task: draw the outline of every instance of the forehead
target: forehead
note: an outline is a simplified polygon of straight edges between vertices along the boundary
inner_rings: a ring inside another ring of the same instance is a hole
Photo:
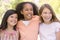
[[[50,12],[51,10],[49,8],[45,7],[43,10],[43,12]]]
[[[9,15],[11,16],[17,16],[17,14],[15,13],[13,14]]]
[[[33,8],[32,4],[26,3],[24,6],[24,8]]]

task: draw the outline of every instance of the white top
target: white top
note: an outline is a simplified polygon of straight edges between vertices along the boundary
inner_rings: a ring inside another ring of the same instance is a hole
[[[23,23],[27,26],[28,25],[30,21],[23,21]]]
[[[44,40],[56,40],[56,32],[59,32],[60,30],[59,31],[60,27],[60,23],[58,22],[54,22],[50,24],[46,24],[44,23],[40,24],[39,34],[41,38],[39,39]]]

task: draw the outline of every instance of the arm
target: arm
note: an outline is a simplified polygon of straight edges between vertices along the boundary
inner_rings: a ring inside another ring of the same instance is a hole
[[[60,32],[57,32],[56,35],[56,40],[60,40]]]
[[[20,40],[20,35],[19,31],[15,32],[18,33],[16,35],[17,39],[15,40]]]

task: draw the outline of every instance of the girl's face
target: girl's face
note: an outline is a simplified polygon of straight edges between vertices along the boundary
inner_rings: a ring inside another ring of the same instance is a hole
[[[33,9],[32,5],[27,3],[26,5],[25,3],[23,10],[21,12],[24,16],[25,20],[30,20],[32,18],[33,14]]]
[[[52,13],[51,12],[48,8],[44,8],[42,12],[41,17],[43,18],[44,22],[50,22],[50,21],[52,18]]]
[[[18,16],[17,14],[13,14],[9,16],[7,20],[7,25],[13,26],[17,24],[17,20]]]

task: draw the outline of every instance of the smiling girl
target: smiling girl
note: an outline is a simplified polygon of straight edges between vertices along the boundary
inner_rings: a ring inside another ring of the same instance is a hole
[[[39,11],[40,16],[39,14],[40,18],[41,16],[41,20],[42,24],[41,22],[39,32],[41,39],[42,40],[60,40],[60,23],[56,16],[55,17],[55,12],[54,12],[49,4],[46,4],[42,5]]]
[[[21,35],[21,39],[19,40],[37,40],[38,34],[39,22],[38,10],[37,6],[33,3],[29,2],[23,2],[21,3],[20,3],[16,6],[16,10],[19,15],[19,20],[17,26],[17,31],[18,29]]]
[[[2,32],[1,33],[1,37],[0,35],[1,39],[0,40],[18,40],[19,36],[18,37],[18,32],[16,30],[16,26],[18,19],[18,15],[15,10],[8,10],[5,14],[2,20],[1,27]]]

